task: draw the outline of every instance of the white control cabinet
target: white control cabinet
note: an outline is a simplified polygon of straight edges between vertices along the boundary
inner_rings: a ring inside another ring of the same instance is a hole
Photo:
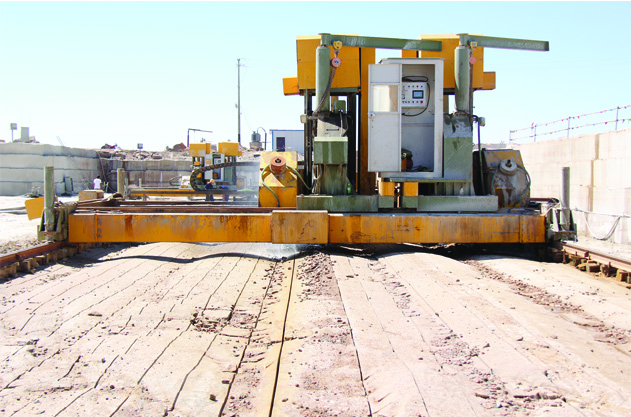
[[[443,74],[444,63],[442,59],[428,58],[392,58],[383,60],[378,64],[370,65],[369,72],[368,155],[368,171],[378,173],[382,178],[441,178],[443,174]],[[402,169],[402,148],[412,153],[412,169]]]

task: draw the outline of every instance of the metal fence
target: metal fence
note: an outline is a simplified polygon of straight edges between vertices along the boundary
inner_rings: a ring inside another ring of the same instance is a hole
[[[544,123],[538,124],[533,123],[528,127],[510,131],[509,138],[509,143],[514,143],[519,140],[532,139],[534,142],[547,136],[565,132],[566,137],[570,138],[570,133],[591,133],[602,132],[607,125],[610,130],[617,130],[624,127],[624,123],[631,124],[631,105],[627,105],[596,112],[579,115]]]

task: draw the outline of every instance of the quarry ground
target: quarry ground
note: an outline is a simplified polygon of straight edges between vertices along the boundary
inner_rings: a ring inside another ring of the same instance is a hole
[[[559,264],[544,263],[508,256],[473,254],[452,258],[439,251],[413,245],[370,245],[298,246],[294,245],[154,243],[97,247],[35,272],[0,283],[0,416],[221,416],[631,416],[631,290],[624,285]],[[37,220],[26,221],[18,200],[0,199],[0,252],[34,238]]]

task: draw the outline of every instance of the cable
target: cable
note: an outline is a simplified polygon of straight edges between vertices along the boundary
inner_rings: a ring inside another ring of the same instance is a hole
[[[277,202],[277,207],[280,207],[280,204],[279,199],[276,193],[265,183],[264,178],[264,173],[268,171],[271,173],[270,167],[269,163],[261,172],[260,178],[263,185],[266,188],[272,193],[275,198]]]
[[[592,236],[594,238],[598,240],[607,240],[612,237],[612,236],[620,221],[623,216],[619,216],[617,217],[608,233],[604,236],[600,237],[595,235],[591,228],[587,219],[587,215],[586,214],[583,210],[578,210],[582,212],[587,228]]]
[[[308,190],[312,190],[312,188],[308,186],[299,172],[294,168],[288,165],[285,166],[292,172],[297,175],[297,177],[301,180],[304,185]]]
[[[313,113],[313,115],[318,115],[319,112],[322,108],[328,96],[329,96],[333,80],[334,77],[336,72],[336,67],[332,66],[330,68],[329,81],[324,94],[321,100],[316,109]]]
[[[518,168],[522,169],[525,173],[527,178],[528,183],[524,190],[514,201],[511,205],[511,207],[514,207],[525,195],[530,189],[531,183],[531,179],[529,174],[527,170],[522,166],[518,164],[517,163]]]
[[[419,113],[413,115],[409,114],[402,113],[402,116],[409,117],[414,117],[422,115],[429,107],[430,100],[431,96],[431,90],[430,85],[426,76],[417,76],[417,78],[424,78],[424,80],[420,80],[418,81],[424,82],[428,82],[427,87],[427,93],[428,91],[427,98],[427,107]],[[415,81],[410,78],[414,78],[414,76],[413,76],[409,76],[407,77],[403,77],[402,81]]]
[[[426,76],[406,76],[402,78],[402,81],[413,81],[428,82],[429,80],[430,79]]]
[[[320,187],[319,180],[322,176],[323,172],[321,172],[320,175],[316,175],[320,170],[320,165],[318,164],[314,164],[313,189],[313,193],[315,194],[319,194]]]

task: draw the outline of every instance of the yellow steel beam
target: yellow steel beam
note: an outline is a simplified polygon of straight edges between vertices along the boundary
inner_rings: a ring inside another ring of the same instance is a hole
[[[545,220],[544,216],[500,214],[384,214],[366,215],[344,214],[330,214],[329,219],[329,243],[494,243],[545,243]]]
[[[307,243],[539,243],[545,242],[545,217],[541,215],[502,213],[480,214],[330,214],[325,211],[275,211],[271,213],[229,214],[158,214],[86,213],[70,214],[69,219],[69,239],[70,243],[141,242],[236,242]]]
[[[271,242],[271,216],[267,214],[194,214],[120,214],[81,213],[69,215],[69,242]]]
[[[301,244],[324,244],[328,243],[329,233],[329,217],[327,211],[274,211],[272,214],[272,243]]]

